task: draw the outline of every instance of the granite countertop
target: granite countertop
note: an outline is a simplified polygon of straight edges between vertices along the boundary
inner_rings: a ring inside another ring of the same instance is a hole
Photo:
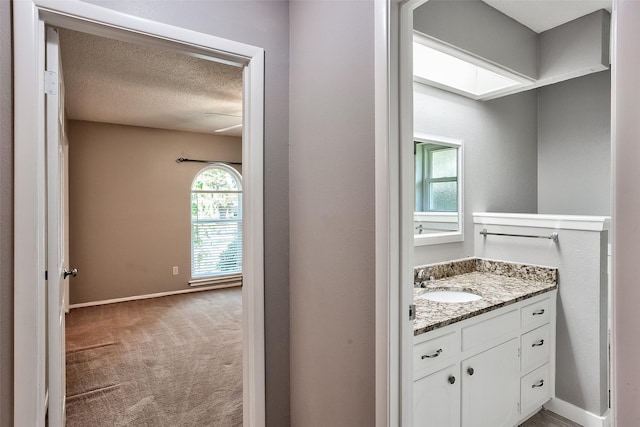
[[[414,336],[463,320],[548,292],[557,288],[557,269],[496,261],[479,259],[475,258],[415,268],[425,270],[426,278],[433,277],[433,279],[422,282],[421,287],[414,287],[414,303],[416,307],[416,317],[414,321]],[[448,289],[465,290],[483,296],[480,300],[463,303],[443,303],[430,301],[418,296],[433,290],[450,290]]]

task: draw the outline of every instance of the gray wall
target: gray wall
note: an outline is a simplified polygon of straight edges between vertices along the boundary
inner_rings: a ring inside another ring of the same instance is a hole
[[[71,120],[68,126],[69,150],[69,181],[70,249],[69,264],[82,272],[70,282],[70,303],[75,304],[190,289],[188,282],[191,278],[191,229],[190,190],[193,179],[205,165],[198,163],[175,163],[177,157],[242,162],[242,138],[235,137]],[[179,274],[172,275],[172,266],[179,267]]]
[[[374,1],[327,2],[322,1],[291,2],[290,17],[291,46],[290,91],[290,180],[291,258],[290,262],[291,292],[291,418],[293,426],[373,426],[375,422],[375,323],[374,147]]]
[[[477,101],[417,83],[414,87],[414,130],[464,140],[464,184],[465,242],[428,246],[416,246],[414,253],[414,266],[471,256],[473,252],[472,212],[509,212],[589,215],[610,215],[610,185],[611,181],[610,150],[610,71],[605,71],[487,102]]]
[[[469,52],[473,53],[531,78],[536,78],[538,74],[537,61],[537,34],[525,26],[510,18],[479,0],[431,0],[414,10],[414,29],[442,41]]]
[[[562,80],[561,76],[573,75],[580,70],[584,74],[609,66],[609,48],[611,15],[606,10],[600,10],[541,33],[538,38],[538,78],[542,80]]]
[[[13,155],[12,143],[13,137],[12,90],[11,3],[7,1],[0,1],[0,426],[12,426],[13,400],[13,267]]]
[[[289,4],[285,1],[192,1],[188,2],[143,0],[90,0],[89,2],[141,17],[265,48],[265,148],[264,152],[265,188],[265,312],[267,423],[273,426],[285,426],[289,424],[289,229],[288,189],[289,185],[288,167],[289,53]]]
[[[463,140],[464,160],[464,242],[414,247],[414,265],[419,265],[473,256],[473,212],[506,212],[535,213],[537,209],[537,95],[534,90],[486,102],[478,101],[416,83],[414,87],[414,130]]]
[[[554,267],[558,268],[558,294],[556,335],[556,376],[555,393],[558,398],[598,416],[603,415],[608,408],[607,317],[607,252],[608,232],[565,229],[559,229],[559,244],[541,239],[490,238],[475,240],[475,255],[479,257]],[[541,228],[492,225],[489,229],[493,232],[532,235],[547,235],[555,230]],[[478,233],[484,227],[478,223],[474,229]]]
[[[609,64],[610,13],[604,10],[600,10],[538,34],[479,0],[462,0],[458,1],[438,0],[431,0],[414,10],[414,29],[435,39],[458,48],[535,80],[535,86],[538,87],[604,70]],[[527,90],[520,88],[515,91]]]
[[[538,128],[538,213],[545,214],[606,215],[611,215],[611,98],[610,71],[604,71],[553,85],[539,89]]]
[[[640,39],[640,2],[633,0],[618,0],[617,5],[617,34],[614,70],[615,106],[616,116],[613,124],[615,138],[614,153],[615,157],[613,223],[614,229],[613,250],[614,290],[614,373],[615,377],[614,402],[614,421],[617,426],[640,426],[640,370],[637,366],[640,352],[639,316],[640,287],[638,281],[638,255],[640,251],[640,230],[638,223],[640,208],[640,193],[637,186],[640,181],[640,128],[637,123],[640,115],[638,76],[640,72],[640,51],[637,44]]]

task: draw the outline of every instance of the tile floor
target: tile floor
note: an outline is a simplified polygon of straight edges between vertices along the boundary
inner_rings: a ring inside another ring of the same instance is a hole
[[[519,426],[521,427],[582,427],[581,425],[567,419],[559,415],[544,409],[541,410],[541,411],[532,417],[524,423]]]

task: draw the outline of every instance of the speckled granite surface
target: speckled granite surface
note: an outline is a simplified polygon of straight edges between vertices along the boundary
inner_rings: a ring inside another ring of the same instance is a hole
[[[464,259],[414,267],[414,282],[418,282],[418,275],[422,269],[424,280],[429,280],[430,276],[436,280],[440,279],[477,271],[499,274],[513,277],[517,277],[528,280],[549,281],[557,282],[557,269],[532,265],[514,263],[478,258],[468,258]]]
[[[474,258],[418,267],[414,270],[425,269],[426,278],[433,276],[435,280],[422,282],[422,287],[414,287],[414,302],[416,306],[416,318],[414,322],[414,336],[466,319],[485,313],[552,290],[557,288],[557,269]],[[479,300],[465,303],[445,303],[433,302],[420,297],[423,293],[441,289],[470,291],[483,297]]]

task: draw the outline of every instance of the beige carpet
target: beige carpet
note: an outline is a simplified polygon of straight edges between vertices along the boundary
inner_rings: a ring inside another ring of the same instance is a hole
[[[241,288],[231,288],[70,310],[66,320],[67,427],[124,426],[242,426],[242,353],[241,330]]]

